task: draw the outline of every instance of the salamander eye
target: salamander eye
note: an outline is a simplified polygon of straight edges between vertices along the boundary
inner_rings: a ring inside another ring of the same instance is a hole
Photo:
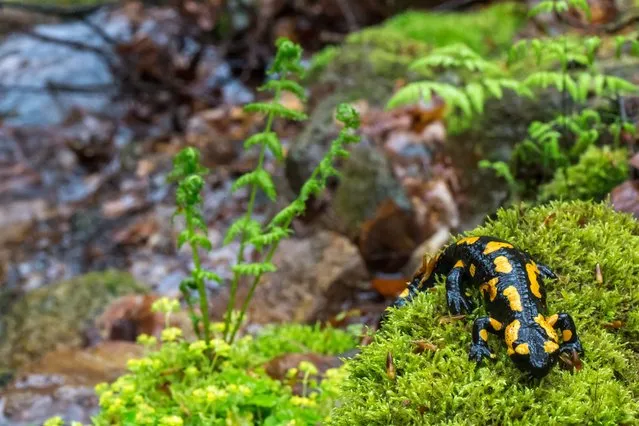
[[[515,348],[515,353],[519,354],[520,355],[527,355],[530,353],[529,346],[527,343],[522,343],[524,344],[520,344],[516,347]]]

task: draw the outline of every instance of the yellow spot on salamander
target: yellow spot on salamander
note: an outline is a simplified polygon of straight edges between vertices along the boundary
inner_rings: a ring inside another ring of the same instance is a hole
[[[546,332],[549,337],[553,342],[557,342],[558,341],[558,337],[552,325],[551,326],[545,318],[544,318],[542,314],[538,314],[535,318],[535,322],[537,322]]]
[[[502,242],[492,241],[488,243],[487,244],[482,254],[487,255],[496,251],[502,248],[513,248],[513,244]]]
[[[507,346],[510,350],[514,350],[513,347],[514,342],[517,340],[519,331],[521,325],[519,320],[515,320],[509,324],[506,328],[505,333],[505,341]]]
[[[539,271],[536,264],[532,263],[526,263],[526,269],[527,273],[530,283],[530,289],[534,296],[538,298],[542,298],[539,285],[538,278]]]
[[[507,297],[509,301],[510,309],[514,311],[523,311],[523,309],[520,296],[517,290],[514,286],[509,286],[502,292]]]
[[[471,245],[478,241],[479,239],[479,237],[467,237],[458,241],[457,244],[458,245],[466,244]]]
[[[526,343],[524,343],[519,345],[515,348],[515,352],[521,355],[525,355],[530,353],[529,349],[529,345]]]
[[[516,352],[510,347],[508,347],[507,350],[507,355],[510,356],[514,354]]]
[[[408,288],[407,288],[403,290],[399,296],[401,298],[406,298],[409,294],[410,292]]]
[[[418,285],[418,288],[422,288],[425,282],[430,278],[440,256],[442,252],[438,252],[435,256],[431,257],[427,255],[423,256],[422,265],[416,274],[417,275],[423,275]]]
[[[503,326],[504,325],[500,322],[492,318],[489,318],[490,323],[494,330],[497,331],[501,330],[501,329]]]
[[[571,331],[566,329],[562,331],[562,337],[564,342],[570,341],[572,338],[572,333]]]
[[[475,276],[476,268],[474,264],[471,264],[469,268],[470,275],[473,277]]]
[[[484,293],[489,293],[490,297],[490,301],[494,301],[497,295],[497,288],[498,278],[494,278],[483,284],[480,286],[480,290],[484,296],[486,294]]]
[[[487,341],[488,339],[488,335],[486,330],[484,329],[483,329],[479,331],[479,335],[480,337],[483,341]]]
[[[505,256],[498,256],[498,257],[494,259],[495,269],[496,272],[505,273],[510,273],[512,270],[512,266],[509,261]]]
[[[546,321],[550,326],[554,327],[558,319],[558,314],[553,314],[553,315],[547,318],[546,317]]]
[[[552,353],[558,350],[559,349],[559,345],[557,343],[550,341],[546,341],[544,344],[544,349],[546,353]]]
[[[455,263],[455,264],[453,268],[464,267],[464,265],[463,261],[459,260]]]

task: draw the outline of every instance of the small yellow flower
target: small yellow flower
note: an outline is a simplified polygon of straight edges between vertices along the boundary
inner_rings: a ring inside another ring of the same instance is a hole
[[[148,347],[153,346],[157,344],[157,338],[153,336],[150,336],[146,334],[142,334],[137,337],[137,342],[142,345]]]
[[[199,371],[196,367],[192,366],[189,366],[185,371],[185,375],[188,377],[194,377],[198,375]]]
[[[208,402],[213,402],[217,400],[224,399],[228,396],[228,392],[224,389],[220,389],[214,386],[208,386],[206,389],[206,398]]]
[[[105,391],[100,394],[99,403],[99,405],[104,408],[105,407],[112,405],[112,403],[111,399],[112,399],[114,395],[112,391]]]
[[[250,388],[248,386],[244,385],[240,385],[239,388],[240,393],[245,396],[249,396],[252,392]]]
[[[170,327],[163,330],[161,336],[163,342],[171,342],[176,340],[180,337],[182,336],[182,330],[178,328],[174,327]]]
[[[192,396],[196,399],[203,399],[206,395],[205,391],[202,389],[196,389],[192,392]]]
[[[287,371],[286,376],[287,378],[291,379],[296,377],[298,373],[298,369],[296,368],[291,368]]]
[[[102,382],[103,383],[98,383],[94,388],[96,394],[100,395],[104,392],[108,390],[109,386],[108,383]]]
[[[309,407],[313,407],[317,405],[316,401],[312,400],[308,398],[296,396],[292,396],[290,400],[293,405]]]
[[[225,325],[223,322],[215,322],[211,324],[210,327],[211,332],[216,333],[220,333],[224,331]]]
[[[217,354],[222,355],[220,356],[225,356],[229,355],[231,348],[230,346],[227,342],[222,339],[217,338],[212,340],[211,341],[211,346]]]
[[[171,299],[164,297],[157,300],[153,303],[151,308],[152,312],[161,312],[166,314],[175,312],[179,312],[180,305],[179,301],[175,299]]]
[[[43,426],[63,426],[64,424],[64,422],[61,417],[57,416],[55,417],[49,418],[49,419],[45,421]]]
[[[189,345],[189,351],[195,353],[201,354],[206,348],[206,344],[204,340],[199,340],[195,342],[194,342]]]
[[[160,421],[160,425],[163,426],[182,426],[183,424],[183,420],[182,418],[178,416],[172,415],[173,416],[169,416],[163,417]]]
[[[318,374],[318,371],[315,365],[310,362],[306,361],[301,361],[299,365],[299,369],[305,373],[309,374],[310,375],[314,375]]]

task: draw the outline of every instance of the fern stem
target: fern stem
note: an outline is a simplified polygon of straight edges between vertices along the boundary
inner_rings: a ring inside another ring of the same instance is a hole
[[[240,272],[234,272],[233,280],[231,285],[229,301],[227,305],[227,311],[225,316],[224,337],[230,344],[233,340],[228,341],[228,333],[230,330],[232,313],[235,303],[240,276]],[[246,221],[250,220],[252,216],[258,188],[258,185],[253,184],[245,217]],[[247,242],[247,235],[245,227],[242,231],[236,264],[241,264],[244,260],[244,252]],[[266,151],[266,145],[262,144],[257,165],[256,170],[262,169]],[[272,112],[268,114],[267,123],[265,127],[264,133],[270,133],[275,116]],[[282,91],[278,87],[275,91],[273,103],[278,103]],[[251,297],[253,292],[249,292],[244,304],[247,304]]]
[[[250,288],[247,296],[242,305],[239,316],[231,334],[229,339],[227,339],[228,343],[232,344],[241,325],[250,302],[263,273],[261,273],[255,277]],[[280,241],[278,239],[270,248],[265,258],[264,263],[270,263],[279,245]],[[286,230],[290,228],[293,218],[289,218],[284,224],[282,228]],[[320,171],[318,166],[313,172],[309,180],[315,180]]]
[[[208,303],[205,286],[202,274],[201,263],[197,244],[192,238],[195,234],[195,228],[193,223],[191,209],[187,207],[186,212],[186,220],[187,228],[190,238],[189,238],[192,251],[192,256],[194,264],[194,278],[199,295],[199,298],[201,314],[204,331],[204,336],[207,346],[207,352],[210,356],[210,350],[209,346],[211,341],[210,334],[210,321],[208,311]]]

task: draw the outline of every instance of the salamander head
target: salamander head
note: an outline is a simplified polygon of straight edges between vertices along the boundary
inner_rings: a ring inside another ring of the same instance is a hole
[[[520,370],[531,375],[536,378],[541,378],[547,375],[551,369],[557,362],[559,358],[559,346],[557,340],[557,336],[553,329],[544,322],[544,326],[536,322],[526,326],[521,325],[518,330],[517,337],[508,348],[508,354],[511,359]],[[512,336],[512,322],[506,329],[506,334],[508,337],[509,327]]]

